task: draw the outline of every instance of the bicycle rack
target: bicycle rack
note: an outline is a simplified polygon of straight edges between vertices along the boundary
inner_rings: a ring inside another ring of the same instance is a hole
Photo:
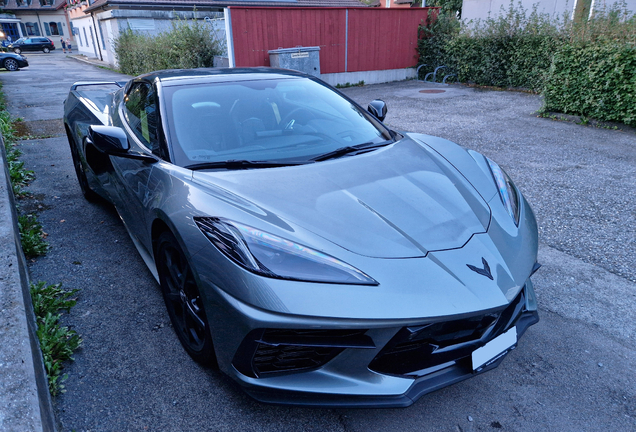
[[[421,82],[431,83],[435,84],[448,85],[447,80],[453,77],[457,80],[457,74],[448,74],[444,76],[441,83],[437,83],[437,72],[442,69],[446,69],[446,66],[439,66],[435,68],[433,72],[430,72],[425,75],[424,80],[419,80],[419,70],[427,64],[423,64],[417,67],[416,74],[417,80]],[[432,75],[432,79],[430,81],[429,79]]]

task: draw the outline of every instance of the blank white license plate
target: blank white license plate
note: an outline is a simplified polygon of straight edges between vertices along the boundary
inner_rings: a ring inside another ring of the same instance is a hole
[[[516,326],[506,332],[500,335],[482,347],[475,350],[472,354],[472,364],[473,370],[476,370],[490,362],[496,360],[500,355],[504,354],[517,344],[517,335]]]

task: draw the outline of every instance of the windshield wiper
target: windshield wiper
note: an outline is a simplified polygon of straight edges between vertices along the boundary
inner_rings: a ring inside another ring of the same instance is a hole
[[[358,154],[368,152],[376,149],[393,143],[395,141],[389,140],[378,143],[369,142],[352,146],[347,146],[339,148],[330,152],[325,153],[309,160],[318,162],[341,157],[350,154]]]
[[[213,169],[226,169],[230,170],[239,169],[266,168],[290,166],[303,165],[301,164],[312,163],[309,161],[260,161],[238,160],[228,160],[224,161],[207,162],[188,165],[183,168],[192,170]]]

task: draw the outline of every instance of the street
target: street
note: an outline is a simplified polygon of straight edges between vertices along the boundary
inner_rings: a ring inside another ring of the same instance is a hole
[[[30,68],[0,75],[11,115],[23,118],[33,138],[20,142],[25,167],[35,171],[37,178],[28,189],[34,197],[22,202],[23,208],[37,210],[51,249],[47,255],[30,262],[31,281],[61,282],[66,289],[80,288],[77,306],[63,320],[83,337],[83,345],[67,368],[66,392],[53,399],[62,431],[395,431],[631,431],[636,430],[636,189],[636,132],[598,128],[537,117],[541,97],[524,93],[474,89],[462,86],[436,87],[445,93],[419,93],[426,85],[413,81],[348,88],[341,90],[365,107],[374,98],[386,100],[389,110],[386,122],[391,128],[440,136],[482,153],[501,164],[532,205],[539,225],[541,270],[533,277],[542,321],[530,328],[518,346],[497,369],[428,395],[406,409],[312,409],[264,405],[249,398],[224,374],[198,366],[184,351],[172,329],[159,288],[134,247],[114,208],[107,204],[86,202],[80,194],[62,121],[63,102],[73,81],[126,80],[125,76],[72,59],[59,52],[28,55]]]

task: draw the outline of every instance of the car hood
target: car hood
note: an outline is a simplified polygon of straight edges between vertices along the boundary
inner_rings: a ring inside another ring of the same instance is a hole
[[[364,154],[311,164],[292,167],[230,171],[196,171],[193,175],[197,182],[209,182],[243,198],[277,216],[312,232],[356,254],[381,258],[405,258],[425,256],[428,252],[459,248],[466,244],[473,234],[486,232],[490,219],[490,208],[474,188],[451,164],[430,148],[406,137],[395,144]]]

